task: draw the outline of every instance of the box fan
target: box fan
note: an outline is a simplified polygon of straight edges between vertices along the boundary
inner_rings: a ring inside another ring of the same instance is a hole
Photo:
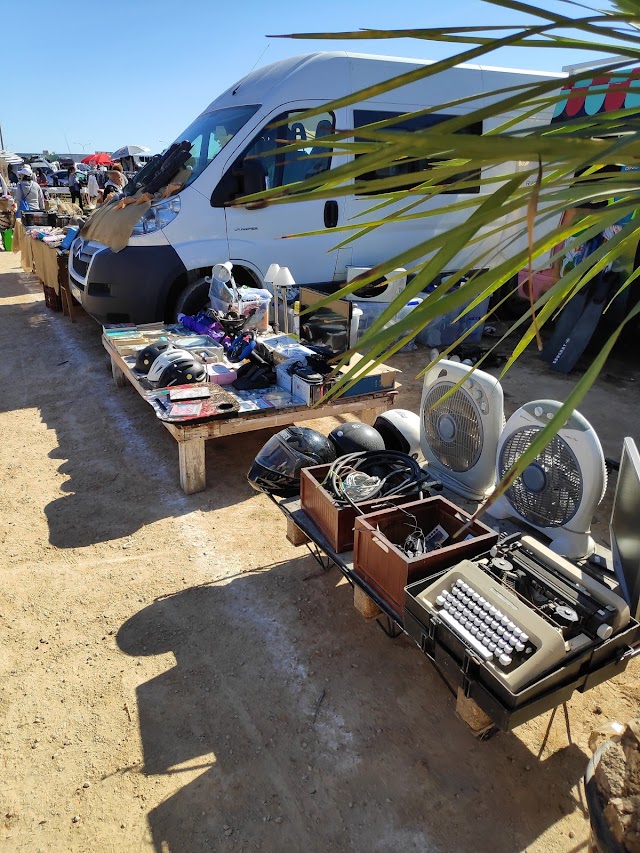
[[[420,443],[428,470],[454,492],[472,500],[483,500],[492,490],[495,483],[495,456],[500,435],[504,424],[502,387],[496,378],[480,370],[472,371],[470,367],[457,362],[442,360],[427,372],[423,388],[420,421]],[[462,379],[464,383],[449,397],[442,399]]]
[[[367,284],[345,297],[348,301],[390,303],[405,289],[407,282],[406,270],[402,268],[397,268]],[[347,266],[346,270],[347,276],[347,284],[358,276],[370,272],[371,267],[363,267]]]
[[[595,431],[583,416],[575,411],[559,432],[498,501],[491,507],[490,514],[497,518],[512,517],[533,527],[552,540],[550,547],[553,551],[573,560],[589,556],[594,552],[595,546],[590,534],[591,521],[596,507],[604,495],[607,483],[605,460],[600,442]],[[561,407],[561,402],[547,400],[529,402],[516,411],[506,424],[498,445],[496,474],[498,481],[502,478]]]

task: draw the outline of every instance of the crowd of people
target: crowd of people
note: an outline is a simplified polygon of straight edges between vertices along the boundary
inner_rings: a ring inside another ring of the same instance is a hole
[[[9,178],[15,182],[15,190],[0,172],[0,251],[7,248],[5,234],[13,229],[16,218],[26,211],[44,210],[50,184],[44,171],[40,169],[33,170],[30,165],[24,164]],[[119,194],[123,192],[128,182],[121,165],[117,162],[108,168],[101,167],[88,172],[80,172],[74,164],[68,167],[68,184],[72,203],[76,204],[82,212],[89,211],[102,204],[114,193]]]
[[[98,167],[89,172],[79,170],[75,164],[68,166],[68,185],[71,201],[79,206],[82,211],[93,208],[101,204],[114,192],[121,193],[127,185],[128,181],[120,164],[116,163],[108,167]],[[43,169],[34,169],[25,163],[17,172],[8,176],[15,184],[13,195],[18,216],[22,210],[43,210],[51,183]],[[6,180],[0,175],[0,196],[11,196],[11,191]],[[60,185],[54,172],[53,186]]]

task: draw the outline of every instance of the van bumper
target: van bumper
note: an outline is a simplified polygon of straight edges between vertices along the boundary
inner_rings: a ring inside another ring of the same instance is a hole
[[[77,239],[72,245],[69,262],[69,283],[73,295],[81,304],[85,310],[101,324],[132,322],[137,324],[164,320],[167,300],[172,283],[187,270],[172,246],[127,247],[116,254],[103,245]]]

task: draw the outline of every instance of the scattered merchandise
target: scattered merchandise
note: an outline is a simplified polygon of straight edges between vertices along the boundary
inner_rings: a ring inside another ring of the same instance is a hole
[[[300,487],[300,472],[302,468],[332,462],[336,456],[334,447],[328,438],[315,430],[305,427],[290,426],[270,438],[258,454],[248,474],[248,480],[254,489],[273,495],[290,496],[298,494]]]
[[[499,381],[489,374],[479,370],[472,371],[470,367],[453,361],[442,360],[426,373],[421,404],[421,448],[428,468],[453,491],[471,500],[484,500],[492,490],[496,481],[495,456],[503,424],[503,392]]]
[[[142,374],[148,374],[151,367],[161,354],[174,346],[168,341],[158,341],[157,343],[151,344],[140,350],[136,358],[135,366],[135,370]]]
[[[552,540],[552,550],[571,559],[580,559],[591,555],[596,547],[590,534],[591,521],[596,508],[604,496],[607,480],[604,454],[596,432],[580,413],[574,412],[559,432],[489,511],[496,518],[514,517],[537,529]],[[539,400],[527,404],[516,411],[506,424],[498,443],[496,477],[500,480],[531,444],[540,432],[563,405],[559,401]]]
[[[226,385],[234,383],[237,378],[237,372],[223,364],[215,363],[206,365],[208,381],[220,385]]]
[[[405,268],[397,268],[352,292],[345,298],[359,303],[366,302],[390,303],[402,293],[407,283],[407,277]],[[364,278],[371,271],[371,267],[364,267],[346,266],[346,277],[347,283],[351,283],[358,277]]]
[[[498,534],[479,520],[471,521],[468,514],[441,496],[434,496],[355,517],[354,570],[387,604],[394,615],[402,618],[405,598],[404,588],[410,583],[429,577],[433,577],[463,560],[480,555],[497,543]],[[438,547],[431,549],[419,547],[405,549],[409,539],[415,544],[422,542],[437,528],[441,528],[448,538]],[[465,525],[469,525],[462,535]]]
[[[462,560],[442,575],[414,583],[407,588],[405,622],[408,633],[431,659],[440,661],[458,686],[466,683],[468,695],[505,731],[565,701],[575,689],[584,690],[624,670],[630,646],[637,642],[639,624],[630,617],[628,604],[608,587],[529,536],[515,536],[475,559]],[[472,679],[468,680],[470,655],[476,662]]]
[[[374,427],[382,437],[386,449],[399,451],[408,454],[417,459],[421,451],[420,444],[420,418],[416,413],[406,410],[393,408],[377,417]]]
[[[173,387],[169,393],[169,398],[171,402],[187,400],[206,399],[211,396],[211,392],[208,386],[190,386],[186,388],[181,388]]]
[[[385,445],[381,435],[373,426],[357,421],[353,421],[342,424],[334,429],[329,434],[329,438],[334,445],[338,456],[342,456],[367,451],[385,451]]]
[[[215,386],[197,386],[189,385],[184,387],[176,386],[146,392],[145,398],[151,404],[159,418],[164,421],[175,422],[185,422],[223,417],[227,418],[237,416],[241,410],[240,402],[235,395]],[[177,408],[178,403],[173,403],[170,396],[183,391],[191,396],[187,398],[190,406],[194,402],[194,407],[189,409],[184,406]],[[201,400],[194,401],[194,392],[208,394]]]
[[[383,364],[374,366],[364,357],[358,353],[354,353],[347,364],[338,371],[344,375],[349,370],[356,366],[360,366],[354,379],[350,380],[353,384],[348,385],[341,396],[346,397],[393,389],[396,378],[396,374],[400,372],[397,368],[392,368]]]
[[[327,473],[325,486],[338,503],[347,503],[357,509],[361,503],[401,496],[416,496],[423,497],[423,493],[439,484],[428,480],[428,475],[423,472],[413,458],[401,452],[387,450],[377,447],[365,450],[358,450],[345,453],[343,447],[332,439],[335,447],[338,458],[331,465]],[[352,446],[357,446],[361,442],[354,442]],[[353,426],[362,426],[356,422]]]
[[[205,381],[206,371],[203,365],[194,359],[193,355],[186,350],[171,346],[162,350],[147,371],[147,379],[154,387],[165,387],[172,385]]]
[[[177,403],[173,403],[169,411],[170,418],[183,418],[190,417],[192,418],[200,416],[202,411],[202,403],[195,403],[179,402]]]

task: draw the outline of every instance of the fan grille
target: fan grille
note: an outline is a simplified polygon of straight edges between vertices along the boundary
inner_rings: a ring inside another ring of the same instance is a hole
[[[582,480],[580,468],[576,457],[566,441],[557,434],[522,476],[517,478],[505,494],[520,516],[537,525],[547,527],[557,527],[567,524],[577,512],[582,498]],[[501,478],[528,448],[541,430],[537,427],[523,427],[507,438],[501,450],[499,473]],[[541,484],[539,490],[533,490],[527,486],[523,478],[528,472]]]
[[[440,400],[456,383],[443,382],[435,385],[429,390],[425,398],[423,410],[423,420],[426,438],[429,447],[441,464],[456,472],[465,472],[472,468],[477,462],[481,454],[483,443],[483,427],[478,409],[466,391],[459,389],[442,402]]]

